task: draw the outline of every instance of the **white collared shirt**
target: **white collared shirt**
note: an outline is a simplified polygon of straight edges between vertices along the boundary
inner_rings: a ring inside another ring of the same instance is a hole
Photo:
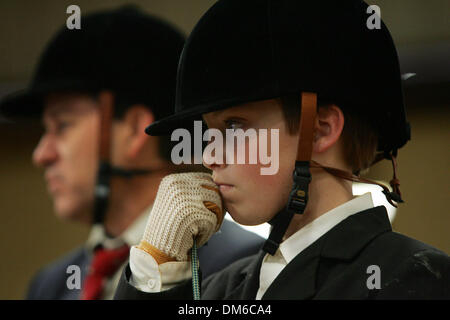
[[[101,245],[105,248],[110,249],[118,248],[126,244],[130,247],[139,243],[143,235],[148,217],[152,206],[151,206],[143,212],[119,237],[112,238],[107,235],[103,226],[101,225],[94,225],[91,230],[85,245],[88,251],[93,254],[93,252],[96,246]],[[118,282],[119,282],[122,270],[128,261],[126,261],[118,269],[111,278],[107,280],[103,291],[103,295],[102,299],[109,300],[113,298]]]
[[[331,229],[349,216],[359,212],[373,207],[373,200],[370,192],[355,198],[325,213],[306,225],[280,244],[278,249],[273,256],[266,254],[261,265],[260,274],[259,289],[257,293],[256,299],[260,300],[271,284],[284,268],[288,264],[300,253],[312,244]]]

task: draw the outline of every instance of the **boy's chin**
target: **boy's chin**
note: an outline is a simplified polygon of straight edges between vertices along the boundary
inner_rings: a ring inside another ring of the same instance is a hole
[[[236,222],[242,225],[249,226],[253,226],[262,224],[268,222],[270,219],[270,217],[264,217],[254,211],[251,212],[247,210],[238,210],[235,208],[228,208],[227,211],[233,219]]]

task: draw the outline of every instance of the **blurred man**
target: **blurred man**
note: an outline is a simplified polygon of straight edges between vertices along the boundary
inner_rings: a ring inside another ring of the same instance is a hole
[[[33,80],[28,90],[8,97],[1,103],[2,112],[8,117],[27,116],[41,116],[45,131],[33,154],[33,162],[44,170],[49,193],[52,197],[56,214],[62,219],[92,225],[92,230],[85,244],[43,269],[34,277],[26,297],[31,299],[111,299],[122,268],[128,257],[130,247],[140,240],[161,179],[168,174],[193,168],[181,169],[170,162],[170,137],[157,138],[146,135],[144,129],[149,124],[173,112],[176,73],[178,61],[184,42],[183,36],[171,26],[161,20],[145,15],[135,8],[125,7],[117,10],[101,12],[83,17],[81,30],[70,30],[64,27],[49,44],[39,63]],[[219,234],[212,238],[199,252],[202,270],[205,276],[221,269],[235,260],[254,253],[261,247],[262,239],[231,222],[225,221]],[[76,287],[76,281],[69,286],[68,266],[80,267],[81,288]]]

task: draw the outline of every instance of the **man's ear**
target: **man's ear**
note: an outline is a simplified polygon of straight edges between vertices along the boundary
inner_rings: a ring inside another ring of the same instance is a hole
[[[328,150],[335,145],[341,135],[344,125],[344,115],[341,109],[337,106],[332,104],[327,106],[319,107],[318,110],[315,123],[313,145],[313,152],[318,153],[322,153]]]
[[[143,105],[138,104],[132,106],[128,109],[123,117],[123,123],[127,128],[127,134],[128,136],[125,140],[127,145],[124,147],[125,152],[125,156],[130,159],[135,159],[143,149],[146,143],[150,137],[145,133],[145,128],[149,125],[154,122],[155,118],[153,113],[150,109]]]

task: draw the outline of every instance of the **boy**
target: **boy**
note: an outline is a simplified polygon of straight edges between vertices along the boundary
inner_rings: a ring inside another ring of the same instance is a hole
[[[187,41],[180,60],[175,114],[148,127],[146,132],[156,135],[169,132],[178,127],[188,127],[200,114],[208,126],[219,130],[256,129],[279,130],[280,168],[275,175],[261,176],[262,161],[255,165],[223,163],[204,154],[204,162],[212,170],[213,184],[204,176],[171,175],[163,179],[152,211],[141,244],[131,249],[131,258],[116,292],[116,298],[183,299],[192,298],[188,252],[195,242],[200,245],[220,226],[222,205],[215,192],[217,186],[226,209],[236,221],[245,224],[271,223],[273,228],[261,254],[241,260],[202,282],[202,299],[382,299],[449,298],[450,260],[446,253],[392,231],[384,206],[374,207],[369,194],[353,198],[350,181],[372,182],[358,176],[360,172],[385,157],[393,162],[392,193],[383,185],[383,191],[391,205],[402,201],[396,171],[397,150],[409,140],[410,134],[404,111],[397,54],[386,25],[374,30],[367,27],[367,4],[361,1],[293,1],[222,0],[218,2],[202,17]],[[379,280],[369,277],[373,269],[380,275]],[[160,219],[167,210],[174,219]],[[151,237],[157,229],[162,238]]]

